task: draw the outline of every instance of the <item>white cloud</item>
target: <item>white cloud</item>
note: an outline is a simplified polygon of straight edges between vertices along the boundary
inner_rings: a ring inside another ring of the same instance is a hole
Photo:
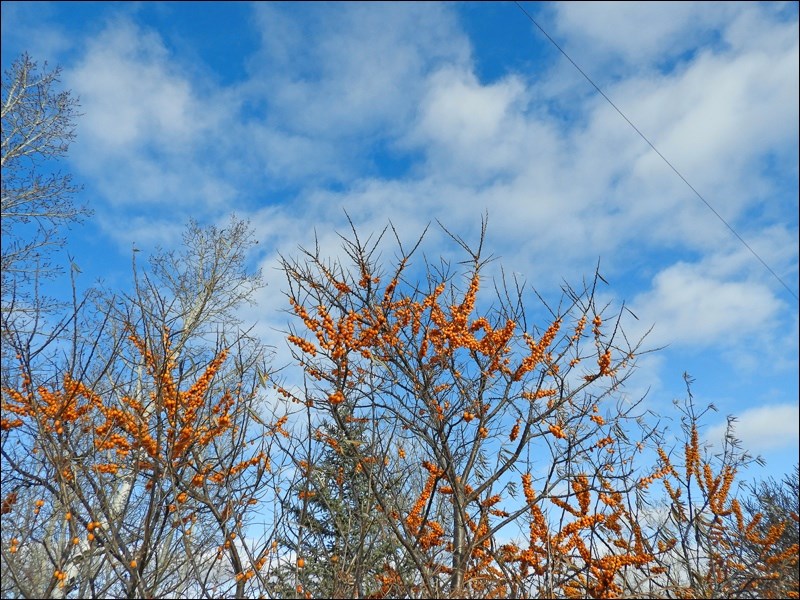
[[[255,21],[262,34],[263,51],[251,61],[251,90],[267,102],[270,123],[291,131],[327,138],[350,138],[373,134],[378,130],[391,133],[398,131],[413,114],[416,101],[421,93],[425,74],[435,65],[443,61],[461,63],[468,58],[468,42],[456,26],[454,10],[445,5],[430,4],[424,5],[395,3],[367,4],[354,3],[331,6],[317,5],[313,11],[303,11],[301,20],[284,7],[272,4],[258,4],[255,9]]]
[[[702,190],[714,190],[714,195],[722,200],[728,189],[718,192],[716,186],[726,181],[739,186],[747,177],[737,177],[737,171],[759,154],[785,148],[795,143],[798,115],[790,108],[798,105],[798,75],[796,67],[798,60],[798,43],[796,35],[793,40],[751,53],[723,53],[703,52],[683,70],[662,78],[635,78],[613,88],[612,94],[626,112],[670,160]]]
[[[22,2],[4,2],[0,5],[2,12],[2,37],[4,49],[3,54],[3,65],[8,64],[18,56],[17,52],[7,54],[5,49],[7,44],[21,52],[26,52],[41,66],[46,61],[51,68],[58,64],[57,57],[70,48],[73,42],[68,35],[48,23],[55,13],[53,4],[49,2],[30,3]]]
[[[523,119],[523,112],[527,103],[524,85],[520,79],[513,77],[483,86],[472,73],[464,69],[444,68],[431,75],[427,82],[427,91],[419,106],[419,121],[409,139],[434,154],[433,159],[437,167],[450,165],[448,176],[457,171],[470,174],[476,170],[483,174],[519,168],[519,152],[526,125]]]
[[[700,2],[652,2],[632,4],[621,2],[559,2],[552,6],[555,31],[559,37],[565,38],[568,51],[575,54],[584,64],[588,63],[597,68],[601,65],[607,69],[612,62],[638,67],[676,59],[699,44],[714,40],[713,30],[729,23],[742,8],[728,3]]]
[[[745,410],[735,417],[733,436],[741,441],[743,449],[753,454],[782,449],[797,448],[800,437],[800,412],[798,405],[786,403],[761,406]],[[722,423],[709,429],[706,436],[709,441],[717,443],[721,442],[725,434],[727,425]]]
[[[176,223],[182,226],[189,217],[204,220],[232,210],[235,198],[239,195],[236,169],[229,166],[237,159],[223,156],[230,148],[231,138],[238,128],[230,124],[236,107],[226,90],[211,88],[192,79],[190,69],[183,68],[178,57],[166,47],[158,33],[136,25],[126,17],[107,21],[99,34],[89,40],[78,61],[65,72],[65,82],[80,99],[82,116],[78,124],[78,137],[69,155],[78,172],[104,200],[97,205],[97,220],[126,250],[133,240],[144,246],[157,243],[167,246],[173,242]]]
[[[81,135],[85,143],[94,145],[98,151],[117,153],[140,151],[143,146],[160,145],[173,152],[182,149],[193,137],[203,135],[202,109],[193,99],[190,84],[171,63],[171,58],[158,36],[123,20],[113,23],[89,44],[85,57],[69,74],[69,83],[80,97],[85,114],[81,121]]]
[[[706,272],[701,266],[678,263],[661,271],[654,277],[652,290],[637,297],[632,303],[632,309],[649,323],[656,322],[650,338],[651,343],[688,345],[707,347],[739,341],[744,337],[771,328],[772,322],[782,305],[765,285],[750,281],[726,281]]]
[[[795,211],[791,197],[777,192],[769,165],[773,161],[787,173],[796,172],[798,119],[798,36],[796,20],[777,20],[774,8],[743,4],[722,6],[718,3],[644,3],[630,8],[626,3],[557,4],[552,7],[566,44],[586,44],[572,56],[587,69],[610,51],[618,64],[620,55],[640,66],[622,78],[611,75],[613,65],[606,64],[597,72],[610,76],[596,80],[614,102],[727,220],[746,233],[753,210],[774,209],[780,197],[784,211]],[[570,153],[557,162],[569,164],[567,171],[554,173],[593,203],[602,201],[612,212],[613,220],[596,223],[616,235],[606,237],[609,252],[628,242],[654,246],[714,250],[730,239],[730,232],[604,100],[593,93],[573,98],[572,107],[582,104],[584,119],[567,131],[565,149]],[[571,92],[555,85],[567,78],[580,90],[592,89],[585,80],[566,77],[572,67],[564,62],[551,73],[556,84],[546,78],[544,101]],[[679,63],[666,73],[657,70],[661,58],[681,56]],[[713,27],[711,39],[701,32]]]

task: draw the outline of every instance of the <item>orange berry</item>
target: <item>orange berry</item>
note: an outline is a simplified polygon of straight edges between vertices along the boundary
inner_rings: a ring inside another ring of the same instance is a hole
[[[303,568],[305,565],[305,560],[302,558],[298,558],[297,561],[297,567],[299,568]]]

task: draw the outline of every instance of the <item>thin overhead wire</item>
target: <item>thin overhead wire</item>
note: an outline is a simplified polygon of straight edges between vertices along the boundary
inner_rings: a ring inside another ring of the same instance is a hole
[[[525,9],[519,2],[515,1],[516,5],[541,32],[614,109],[670,168],[691,190],[706,206],[733,234],[767,270],[797,301],[798,296],[783,280],[718,212],[638,128],[616,105],[586,73]]]

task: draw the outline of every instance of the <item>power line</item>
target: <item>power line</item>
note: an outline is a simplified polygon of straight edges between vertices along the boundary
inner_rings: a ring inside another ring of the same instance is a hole
[[[671,169],[692,191],[706,206],[758,260],[781,285],[797,300],[798,296],[777,274],[742,237],[714,208],[697,190],[636,126],[566,52],[521,5],[518,1],[514,1],[516,5],[527,17],[595,89],[616,111]]]

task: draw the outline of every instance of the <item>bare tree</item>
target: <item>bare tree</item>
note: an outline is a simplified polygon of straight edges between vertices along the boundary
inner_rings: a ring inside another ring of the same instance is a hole
[[[73,203],[72,198],[78,188],[71,181],[71,177],[56,170],[59,159],[64,157],[74,136],[77,102],[68,91],[57,91],[60,69],[40,70],[28,54],[22,54],[2,77],[2,134],[0,162],[2,166],[0,225],[2,231],[0,259],[0,317],[2,321],[2,376],[5,382],[13,380],[14,346],[24,341],[28,354],[37,355],[52,344],[53,340],[64,334],[82,299],[54,298],[43,291],[44,281],[60,272],[58,252],[64,244],[64,228],[86,216],[89,210]],[[16,341],[8,339],[12,333]]]
[[[69,345],[62,341],[57,345],[68,350],[63,360],[41,368],[21,337],[8,334],[17,356],[19,372],[13,387],[4,382],[2,436],[4,490],[9,489],[3,516],[4,595],[35,597],[174,597],[245,596],[250,581],[269,558],[269,533],[250,534],[253,514],[270,490],[270,445],[282,430],[280,418],[267,425],[260,404],[263,374],[267,369],[268,350],[235,320],[235,312],[261,285],[260,275],[245,268],[246,255],[253,242],[247,224],[232,218],[229,228],[189,226],[182,251],[157,253],[146,270],[134,263],[134,292],[107,296],[96,304],[94,314],[77,314]]]
[[[5,301],[9,286],[53,273],[56,269],[49,259],[50,252],[64,243],[60,228],[87,215],[89,211],[72,203],[72,197],[78,189],[69,176],[53,170],[57,159],[64,157],[75,136],[74,130],[78,103],[69,91],[57,91],[60,68],[48,71],[46,64],[41,72],[28,54],[23,54],[2,77],[2,135],[0,163],[2,167],[2,197],[0,217],[2,222],[2,256],[0,260]]]

